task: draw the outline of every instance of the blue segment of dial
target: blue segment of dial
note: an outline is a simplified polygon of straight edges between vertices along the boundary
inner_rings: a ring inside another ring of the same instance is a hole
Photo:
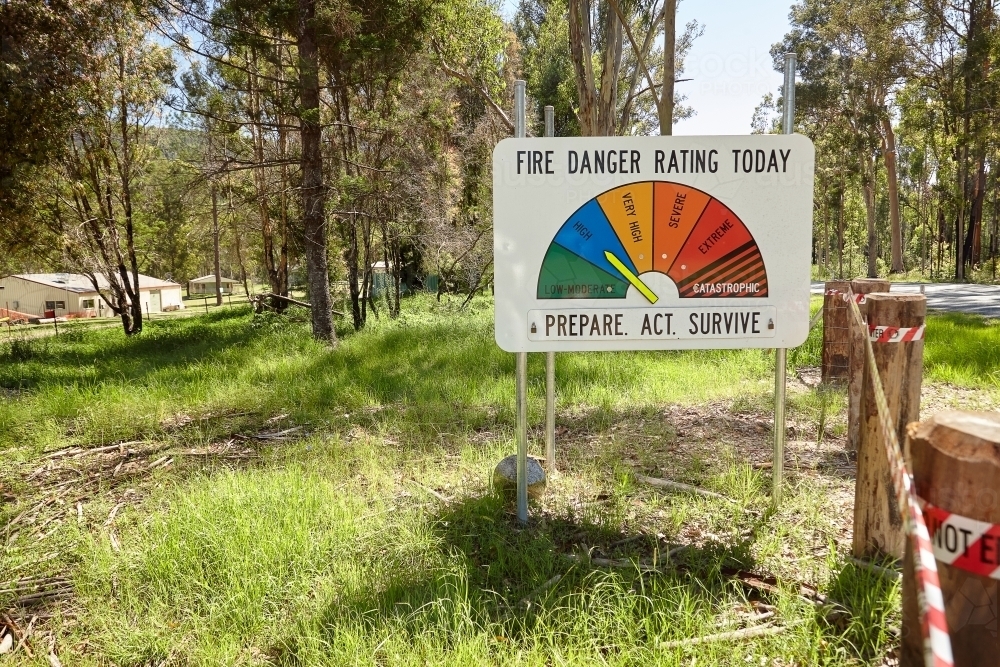
[[[632,261],[614,231],[612,226],[595,198],[577,210],[561,228],[553,241],[613,275],[618,276],[622,274],[606,259],[605,251],[610,251],[634,274],[638,273]]]

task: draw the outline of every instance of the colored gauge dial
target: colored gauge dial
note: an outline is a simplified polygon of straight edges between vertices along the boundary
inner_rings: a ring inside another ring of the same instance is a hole
[[[634,287],[652,304],[659,298],[641,277],[650,272],[665,274],[675,283],[680,298],[756,298],[768,296],[766,269],[758,246],[744,223],[718,199],[692,187],[666,181],[648,181],[620,186],[595,197],[579,208],[558,230],[543,259],[537,289],[538,299],[620,299],[626,297],[629,287]]]

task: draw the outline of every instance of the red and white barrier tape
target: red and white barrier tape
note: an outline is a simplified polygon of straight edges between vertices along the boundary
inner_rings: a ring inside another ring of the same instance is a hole
[[[909,342],[917,340],[922,340],[924,337],[925,325],[921,325],[917,327],[893,327],[868,324],[870,342],[885,343],[890,343]]]
[[[825,295],[834,296],[840,294],[845,301],[852,299],[860,305],[866,303],[867,299],[865,294],[861,294],[845,293],[835,289],[825,291]]]
[[[915,493],[911,476],[906,468],[905,462],[878,373],[872,371],[870,375],[886,453],[892,472],[892,479],[898,506],[901,510],[906,507],[905,520],[906,533],[913,539],[915,576],[918,586],[918,600],[924,644],[925,663],[927,667],[954,667],[954,662],[935,556],[918,498]],[[857,326],[862,328],[866,326],[855,301],[848,297],[848,302]],[[877,367],[871,338],[866,338],[866,355],[869,366],[874,371]]]
[[[980,576],[996,579],[1000,579],[1000,526],[958,515],[932,505],[921,500],[923,513],[931,538],[932,549],[937,560]]]

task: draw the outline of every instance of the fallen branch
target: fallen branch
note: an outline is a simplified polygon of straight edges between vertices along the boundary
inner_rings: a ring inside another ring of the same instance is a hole
[[[267,432],[259,433],[249,437],[259,440],[283,440],[290,434],[300,431],[304,427],[298,426],[276,432],[271,433]]]
[[[64,597],[73,593],[73,587],[67,587],[65,588],[48,590],[35,593],[21,597],[14,601],[13,606],[24,606],[36,603],[46,599]]]
[[[23,636],[21,629],[11,617],[4,612],[0,612],[0,619],[15,639],[20,641]]]
[[[901,576],[900,572],[894,569],[884,567],[853,557],[848,557],[849,562],[857,566],[868,570],[885,578],[892,580],[898,580]]]
[[[262,301],[269,298],[282,301],[291,304],[310,309],[313,307],[310,303],[284,296],[272,293],[264,293],[259,295],[255,295],[253,299],[258,302],[264,302]],[[340,316],[344,316],[343,312],[331,309],[334,314]]]
[[[674,648],[723,641],[732,641],[750,638],[780,634],[797,625],[803,624],[803,619],[781,626],[777,626],[769,623],[739,630],[691,638],[657,643],[659,648]]]
[[[0,584],[0,594],[10,594],[19,593],[27,591],[35,591],[40,588],[56,586],[64,586],[70,583],[68,579],[61,577],[52,577],[54,578],[31,580],[16,580]],[[7,617],[0,617],[1,620]],[[8,621],[4,620],[5,625]]]
[[[413,479],[406,479],[405,481],[419,488],[432,495],[441,501],[445,503],[449,503],[452,499],[420,483]]]
[[[19,639],[12,652],[12,654],[17,652],[17,650],[23,646],[25,651],[29,658],[33,658],[33,653],[27,643],[27,641],[31,634],[38,616],[32,616],[25,630]]]
[[[105,528],[109,526],[113,523],[118,512],[125,506],[125,502],[118,502],[112,509],[109,514],[107,519],[104,524]]]
[[[641,482],[659,488],[697,494],[706,497],[725,500],[729,502],[735,502],[734,500],[718,493],[710,491],[686,484],[658,478],[654,478],[635,473],[636,479]]]
[[[542,593],[554,586],[562,579],[563,575],[561,574],[557,574],[520,600],[520,604],[525,608],[529,608],[532,600]]]
[[[659,572],[659,570],[655,565],[640,561],[610,559],[597,557],[583,558],[576,554],[564,554],[564,557],[570,560],[583,563],[588,563],[594,566],[630,569],[636,569],[642,572]]]

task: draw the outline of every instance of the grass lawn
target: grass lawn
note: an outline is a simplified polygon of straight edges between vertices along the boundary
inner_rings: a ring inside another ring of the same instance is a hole
[[[774,356],[762,350],[558,355],[558,467],[526,530],[517,526],[509,501],[490,490],[492,467],[513,447],[514,359],[493,343],[491,301],[477,299],[467,311],[420,295],[408,300],[398,321],[376,320],[361,334],[341,330],[342,342],[334,351],[312,342],[302,314],[252,316],[247,306],[222,307],[196,317],[155,320],[133,341],[116,329],[71,329],[51,338],[0,343],[0,605],[30,637],[11,664],[46,665],[52,651],[67,665],[702,665],[881,664],[898,639],[900,586],[848,561],[854,470],[843,452],[844,398],[793,379],[790,395],[786,501],[777,512],[769,507],[770,404]],[[998,398],[1000,327],[978,318],[949,315],[929,319],[924,367],[934,406],[976,399],[991,407]],[[540,453],[544,374],[541,354],[529,363],[533,452]],[[636,473],[682,481],[724,497],[662,493],[638,481]],[[819,328],[789,358],[795,369],[819,365]],[[691,644],[687,639],[763,627],[757,637]]]

